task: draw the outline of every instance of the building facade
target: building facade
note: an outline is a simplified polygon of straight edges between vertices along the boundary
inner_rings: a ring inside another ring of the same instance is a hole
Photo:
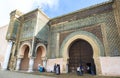
[[[9,49],[6,49],[9,47],[6,39],[5,39],[8,27],[8,25],[5,26],[1,27],[0,28],[0,35],[1,33],[0,38],[0,69],[5,70],[7,67],[7,63],[8,65],[10,55],[10,51],[5,51]]]
[[[44,13],[38,9],[36,9],[26,14],[23,14],[17,10],[11,12],[10,15],[10,21],[6,37],[11,46],[11,54],[10,59],[8,64],[8,68],[11,70],[22,70],[31,72],[37,70],[38,63],[39,64],[43,65],[48,72],[52,71],[53,69],[54,64],[60,64],[60,70],[62,73],[75,72],[77,67],[82,63],[84,67],[86,63],[87,64],[91,65],[93,67],[94,71],[97,75],[120,75],[119,71],[120,69],[119,64],[120,66],[119,60],[120,62],[120,8],[120,1],[118,0],[114,0],[93,6],[86,8],[58,17],[50,19]]]

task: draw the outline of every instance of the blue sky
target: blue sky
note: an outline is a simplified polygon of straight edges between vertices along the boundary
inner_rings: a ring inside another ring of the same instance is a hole
[[[83,8],[89,7],[89,6],[101,3],[106,1],[110,1],[108,0],[60,0],[59,3],[59,5],[57,9],[55,10],[48,9],[44,10],[44,11],[48,16],[52,18],[53,17],[59,16],[65,14],[78,10],[82,9]]]
[[[47,16],[51,18],[63,15],[74,11],[79,10],[82,8],[84,8],[88,7],[92,5],[98,4],[106,1],[110,1],[108,0],[1,0],[0,3],[0,26],[3,26],[9,23],[9,18],[10,18],[9,16],[10,12],[16,9],[20,10],[21,12],[26,13],[35,9],[39,7],[41,10],[42,8],[42,12],[43,10]]]

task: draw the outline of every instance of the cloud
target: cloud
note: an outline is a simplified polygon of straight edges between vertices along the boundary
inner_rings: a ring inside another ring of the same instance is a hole
[[[59,0],[35,0],[34,2],[34,6],[33,4],[34,8],[40,7],[39,8],[43,10],[43,11],[47,9],[56,10],[59,6]]]
[[[33,3],[33,0],[4,0],[3,2],[5,10],[11,10],[11,11],[16,9],[20,10],[24,12],[26,12],[30,10]]]
[[[10,16],[9,15],[11,11],[18,9],[19,10],[23,12],[23,13],[27,12],[31,10],[31,7],[33,3],[31,0],[27,1],[29,0],[1,0],[0,3],[0,11],[1,9],[0,15],[1,19],[0,17],[1,23],[0,21],[0,26],[4,26],[4,25],[8,24],[10,19],[9,20]]]
[[[27,12],[32,10],[36,8],[41,8],[43,10],[48,9],[52,9],[53,10],[57,9],[57,8],[59,5],[59,0],[4,0],[0,1],[0,9],[4,11],[8,10],[6,11],[12,11],[16,9],[17,9],[23,12]]]
[[[59,0],[1,0],[0,3],[0,8],[1,12],[0,13],[1,21],[0,26],[2,26],[6,24],[8,24],[9,20],[9,16],[10,12],[17,9],[24,13],[25,13],[37,8],[41,8],[43,11],[49,9],[51,9],[53,11],[57,9],[59,5]]]

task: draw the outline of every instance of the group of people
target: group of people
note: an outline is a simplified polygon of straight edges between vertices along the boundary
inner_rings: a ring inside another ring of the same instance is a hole
[[[85,73],[92,74],[90,75],[95,75],[95,70],[94,66],[93,66],[90,64],[84,64],[86,65],[80,64],[79,68],[78,66],[77,69],[77,74],[79,75],[83,75]]]
[[[61,74],[60,73],[60,65],[59,64],[55,64],[54,67],[54,73],[57,75]],[[38,71],[41,72],[45,72],[45,68],[40,64],[38,64]]]
[[[57,75],[61,74],[60,73],[60,65],[59,64],[55,64],[54,67],[54,73]]]
[[[44,72],[45,71],[44,67],[40,64],[38,64],[38,71],[40,72]]]
[[[94,66],[93,66],[90,64],[84,64],[86,65],[80,64],[77,68],[77,75],[81,75],[81,77],[84,73],[88,73],[92,75],[95,75],[95,70]],[[59,64],[55,64],[54,67],[54,73],[57,75],[61,74],[60,73],[60,65]],[[38,64],[38,71],[41,72],[45,72],[45,71],[44,67],[40,64]]]

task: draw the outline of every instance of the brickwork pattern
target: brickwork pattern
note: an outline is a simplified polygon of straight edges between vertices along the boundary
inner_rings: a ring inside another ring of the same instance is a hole
[[[108,3],[108,4],[101,5],[98,7],[89,8],[81,11],[76,11],[78,12],[71,13],[62,17],[60,17],[53,19],[50,21],[50,25],[57,24],[61,23],[62,22],[70,22],[71,21],[80,19],[85,18],[91,16],[95,14],[101,14],[102,13],[111,11],[113,8],[112,7],[112,3]],[[55,26],[56,26],[57,25],[55,25]]]
[[[33,20],[26,21],[24,22],[22,27],[21,32],[20,40],[22,40],[30,38],[34,36],[34,35],[35,30],[34,32],[35,28],[34,28],[36,23],[36,19],[31,19]]]
[[[62,43],[66,36],[67,37],[70,33],[77,31],[85,31],[89,32],[93,34],[100,39],[100,40],[103,44],[103,41],[102,35],[101,26],[100,25],[95,25],[97,26],[84,27],[82,29],[82,27],[78,29],[77,29],[74,31],[75,30],[68,32],[62,32],[60,35],[60,47]]]
[[[55,50],[54,50],[56,47],[56,33],[60,33],[60,44],[59,44],[60,46],[63,40],[64,40],[66,36],[73,32],[77,31],[81,31],[82,30],[87,31],[92,33],[97,37],[98,37],[103,44],[104,45],[103,40],[103,31],[101,31],[101,27],[102,26],[98,25],[104,23],[105,24],[104,28],[105,28],[106,35],[105,35],[107,39],[107,42],[110,44],[106,45],[109,47],[109,52],[106,52],[106,56],[115,56],[115,54],[113,52],[117,51],[116,50],[120,52],[120,47],[119,49],[120,41],[119,35],[118,33],[116,24],[113,10],[112,9],[112,4],[111,7],[110,4],[106,5],[107,6],[101,14],[99,13],[95,13],[101,10],[92,9],[92,13],[94,10],[94,14],[91,16],[86,16],[86,18],[84,18],[74,21],[61,23],[60,22],[57,18],[56,20],[54,18],[53,21],[51,24],[52,25],[51,28],[52,33],[51,31],[50,46],[51,44],[50,49],[50,51],[52,55],[50,56],[54,56],[55,52]],[[65,22],[67,18],[64,18],[70,16],[74,17],[72,15],[68,15],[62,18],[61,16],[59,20],[62,19],[62,21],[61,22],[64,20]],[[102,8],[98,7],[96,8],[98,9],[102,9],[103,11],[103,6]],[[91,12],[91,8],[88,13]],[[79,15],[83,12],[80,13],[79,11],[80,14],[76,14]],[[57,21],[59,22],[53,22],[56,21]],[[106,48],[106,46],[104,46],[104,47]]]

